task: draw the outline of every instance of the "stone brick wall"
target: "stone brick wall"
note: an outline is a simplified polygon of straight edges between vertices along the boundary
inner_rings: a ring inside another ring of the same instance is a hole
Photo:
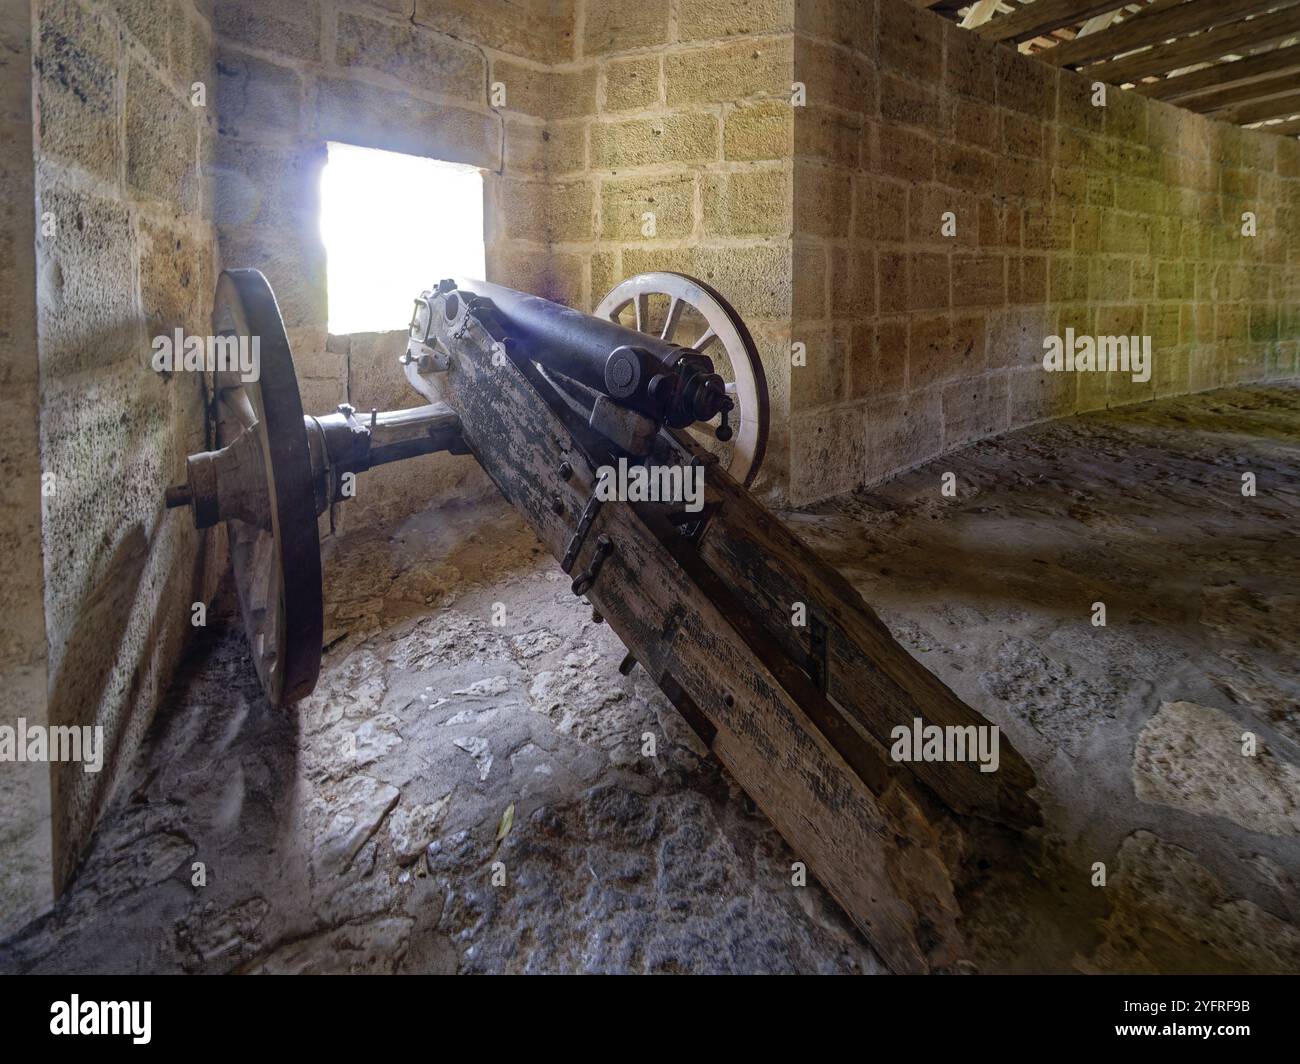
[[[888,476],[963,444],[1047,417],[1267,376],[1294,375],[1297,355],[1295,236],[1295,143],[1237,129],[1110,88],[1106,108],[1091,105],[1091,82],[982,41],[904,0],[774,0],[739,3],[577,0],[570,53],[493,62],[490,78],[510,87],[506,129],[543,122],[539,180],[498,182],[488,217],[518,285],[590,309],[617,280],[648,269],[676,269],[711,280],[755,328],[772,390],[773,436],[760,488],[770,499],[806,503]],[[1152,381],[1140,385],[1118,375],[1047,374],[1041,370],[1042,340],[1069,327],[1082,334],[1151,335],[1155,352]],[[1259,236],[1238,233],[1244,210],[1256,212]],[[645,210],[654,211],[658,231],[646,238],[639,227]],[[790,343],[806,348],[807,365],[790,367]],[[791,106],[790,84],[805,85],[805,106]],[[955,215],[955,235],[940,230],[945,210]]]
[[[1046,418],[1238,382],[1296,375],[1300,314],[1300,144],[1268,134],[1249,132],[1111,87],[1104,107],[1093,106],[1091,80],[992,45],[905,0],[829,1],[797,7],[795,77],[807,84],[808,105],[795,109],[793,338],[808,346],[808,366],[793,371],[790,497],[803,503],[887,476],[971,441]],[[1042,370],[1043,338],[1069,328],[1083,335],[1151,335],[1154,351],[1153,379],[1141,385],[1120,374],[1048,374]],[[1258,236],[1240,235],[1245,211],[1257,215]],[[956,236],[940,233],[945,210],[956,214]]]
[[[1296,355],[1283,289],[1291,283],[1275,210],[1288,180],[1267,140],[1112,91],[1108,109],[1092,108],[1084,81],[982,42],[902,0],[746,0],[578,0],[475,4],[428,0],[222,0],[216,5],[218,133],[208,146],[223,264],[260,266],[273,280],[292,333],[307,408],[408,405],[415,399],[391,370],[403,333],[329,338],[316,189],[328,139],[472,163],[486,172],[488,271],[491,278],[589,309],[616,280],[647,269],[677,269],[709,279],[739,306],[759,341],[772,390],[773,434],[762,488],[770,498],[805,502],[883,477],[963,443],[1047,416],[1252,376],[1249,365],[1284,374]],[[1091,332],[1147,331],[1155,337],[1157,377],[1145,388],[1108,377],[1049,376],[1036,369],[1042,337],[1068,325]],[[340,516],[346,525],[392,520],[440,494],[486,490],[471,462],[438,456],[373,474]],[[1230,239],[1228,220],[1251,179],[1263,233],[1250,244]],[[1213,241],[1192,234],[1210,209],[1222,231]],[[808,349],[808,366],[790,368],[791,341]],[[806,85],[806,107],[790,106],[791,81]],[[952,209],[958,233],[942,237],[938,217]],[[641,233],[645,211],[655,212],[656,234]],[[1228,372],[1213,352],[1242,364]]]
[[[110,767],[97,777],[63,765],[29,796],[36,819],[13,829],[22,836],[50,810],[53,853],[24,864],[9,915],[41,905],[40,863],[64,882],[172,672],[190,610],[225,559],[161,506],[162,488],[181,474],[183,455],[205,445],[199,381],[185,374],[162,378],[148,368],[149,338],[178,326],[206,335],[218,266],[259,266],[272,279],[292,337],[307,409],[397,407],[417,402],[393,369],[405,332],[328,336],[324,252],[318,233],[318,180],[329,140],[470,163],[484,169],[489,278],[589,309],[621,278],[650,269],[683,270],[711,282],[735,303],[758,339],[772,392],[773,437],[760,487],[770,499],[804,503],[874,481],[965,443],[1046,417],[1235,382],[1296,375],[1300,326],[1300,146],[1110,89],[1106,107],[1093,107],[1089,81],[993,46],[902,0],[37,0],[24,35],[25,4],[0,20],[1,250],[5,358],[5,546],[19,559],[0,588],[4,603],[31,602],[43,574],[43,611],[9,609],[2,661],[33,693],[28,719],[106,726]],[[368,475],[343,524],[395,521],[431,500],[492,490],[472,459],[435,455]],[[1151,334],[1156,352],[1153,380],[1042,372],[1042,339],[1071,327],[1082,333]],[[55,490],[38,503],[34,446]],[[1256,215],[1259,236],[1240,236],[1242,212]],[[804,344],[808,365],[791,367],[790,343]],[[191,104],[193,83],[206,84],[207,107]],[[791,83],[804,84],[804,106],[792,106]],[[955,235],[941,233],[943,212],[955,215]]]
[[[36,291],[41,471],[52,480],[42,503],[45,623],[48,637],[48,711],[51,724],[104,726],[105,769],[93,775],[77,764],[56,764],[51,775],[54,883],[66,882],[121,768],[127,763],[172,675],[202,581],[200,539],[186,521],[163,509],[163,489],[183,472],[183,455],[204,445],[201,384],[196,374],[159,375],[150,368],[150,338],[178,327],[205,335],[209,332],[214,244],[200,160],[212,109],[191,104],[191,85],[212,82],[210,26],[189,0],[38,0],[34,9]]]
[[[40,515],[39,380],[36,335],[35,282],[35,199],[32,151],[31,17],[25,6],[5,5],[0,11],[0,395],[0,554],[5,560],[0,575],[0,723],[12,727],[21,716],[33,725],[48,725],[47,678]],[[46,765],[5,763],[0,768],[0,936],[37,915],[51,900],[50,776]]]
[[[319,174],[330,140],[470,163],[484,169],[489,278],[588,309],[619,279],[648,269],[677,269],[709,279],[738,305],[760,344],[773,393],[774,439],[766,469],[769,487],[784,484],[791,284],[793,0],[721,5],[703,0],[538,0],[528,3],[367,3],[357,0],[222,0],[216,6],[219,130],[212,149],[222,265],[256,265],[269,275],[290,328],[306,407],[326,411],[345,399],[359,408],[411,405],[417,400],[391,369],[404,333],[330,338],[326,329],[325,254],[317,231]],[[432,498],[490,489],[470,460],[434,456],[368,475],[338,516],[343,528],[396,519]],[[656,213],[656,236],[641,236],[643,211]],[[505,104],[492,100],[493,87],[505,88]]]
[[[496,214],[507,237],[546,247],[558,298],[589,311],[618,280],[649,270],[685,271],[711,283],[736,305],[759,345],[772,393],[773,436],[760,488],[777,491],[785,478],[791,273],[793,115],[789,101],[793,67],[794,0],[721,3],[714,0],[579,0],[571,59],[554,65],[533,108],[552,119],[544,156],[547,184],[527,197],[516,187],[503,187]],[[494,67],[494,77],[511,85],[513,71],[505,64]],[[654,236],[644,236],[643,214],[654,213]]]
[[[485,172],[488,273],[493,280],[550,294],[562,294],[565,282],[540,243],[502,231],[493,206],[503,201],[536,203],[546,187],[550,149],[563,143],[562,133],[552,139],[548,123],[551,104],[561,89],[549,68],[572,44],[573,5],[547,0],[470,2],[329,0],[220,0],[213,9],[217,37],[218,127],[212,150],[220,253],[223,267],[254,266],[266,273],[276,292],[293,345],[305,410],[326,413],[345,400],[360,409],[413,407],[422,401],[405,383],[394,362],[405,346],[405,320],[386,333],[331,336],[327,332],[326,256],[319,234],[319,182],[328,143],[334,141],[475,165]],[[335,512],[338,530],[397,520],[436,499],[494,490],[471,458],[434,455],[368,473],[358,482],[358,495]],[[489,107],[489,75],[509,79],[507,109]]]

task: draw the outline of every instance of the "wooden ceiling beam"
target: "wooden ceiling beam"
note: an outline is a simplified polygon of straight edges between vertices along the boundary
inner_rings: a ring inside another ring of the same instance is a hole
[[[993,42],[1012,41],[1018,43],[1050,32],[1061,27],[1073,25],[1092,17],[1123,6],[1132,0],[1036,0],[1011,13],[996,17],[974,30],[980,36]]]
[[[1197,35],[1154,47],[1140,53],[1095,64],[1083,69],[1087,76],[1114,84],[1133,82],[1144,76],[1163,74],[1175,69],[1217,59],[1227,54],[1265,45],[1300,32],[1300,7],[1292,6],[1279,11],[1226,25]]]
[[[1196,94],[1254,80],[1275,73],[1300,69],[1300,45],[1292,45],[1235,61],[1220,63],[1181,75],[1135,86],[1134,91],[1153,98],[1174,101]]]
[[[1105,31],[1058,46],[1042,56],[1045,61],[1058,66],[1072,66],[1125,53],[1147,45],[1153,45],[1199,31],[1230,23],[1277,5],[1278,0],[1157,0],[1153,4]]]
[[[1300,118],[1296,118],[1288,121],[1272,125],[1259,127],[1259,131],[1285,136],[1294,136],[1300,133]]]
[[[1288,118],[1293,115],[1300,114],[1300,90],[1289,94],[1218,110],[1212,112],[1212,117],[1237,124],[1248,124],[1274,118]]]
[[[1178,106],[1202,113],[1221,110],[1228,107],[1249,103],[1270,97],[1295,92],[1300,83],[1292,72],[1232,87],[1185,98],[1178,100]]]

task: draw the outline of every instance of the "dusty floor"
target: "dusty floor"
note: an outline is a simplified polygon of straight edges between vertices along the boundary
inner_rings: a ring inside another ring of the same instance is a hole
[[[820,887],[789,885],[790,850],[711,760],[641,670],[620,676],[621,644],[591,616],[504,502],[424,514],[383,535],[350,536],[334,546],[326,566],[328,651],[319,689],[291,715],[266,710],[234,624],[214,622],[199,640],[74,886],[52,913],[0,947],[0,969],[41,971],[880,971],[879,962]],[[1091,971],[1300,970],[1300,537],[1300,389],[1249,389],[1175,400],[1045,425],[970,447],[887,484],[789,517],[790,524],[847,574],[913,653],[1004,731],[1038,771],[1044,816],[1042,875],[1056,889],[1086,896],[1057,968]],[[1106,864],[1106,887],[1050,878],[1091,874],[1094,861]],[[1258,755],[1242,757],[1242,733],[1257,736]],[[957,498],[940,494],[946,471],[956,474]],[[1258,494],[1242,496],[1242,473],[1255,473]],[[1093,626],[1094,602],[1106,604],[1106,627]],[[195,861],[204,864],[206,886],[193,886]]]

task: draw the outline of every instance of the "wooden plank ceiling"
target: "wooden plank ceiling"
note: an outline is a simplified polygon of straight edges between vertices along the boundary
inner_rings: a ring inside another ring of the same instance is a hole
[[[1050,63],[1223,120],[1287,136],[1300,136],[1300,0],[1135,0],[1126,4],[1110,0],[911,0],[916,6],[929,8],[989,40],[1009,44]]]

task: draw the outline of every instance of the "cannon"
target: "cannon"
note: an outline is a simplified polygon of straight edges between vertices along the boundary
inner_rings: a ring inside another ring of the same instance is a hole
[[[769,429],[768,392],[761,359],[743,319],[721,294],[702,281],[675,273],[645,273],[618,284],[590,315],[501,285],[465,279],[446,279],[417,296],[399,369],[425,404],[401,411],[359,413],[347,406],[319,416],[303,415],[289,345],[270,284],[256,270],[227,270],[219,279],[213,315],[218,336],[260,338],[259,379],[217,372],[210,396],[217,448],[188,457],[186,481],[167,490],[167,506],[186,507],[199,528],[225,522],[242,617],[257,674],[270,704],[289,705],[314,689],[322,656],[322,584],[317,520],[366,469],[438,450],[472,455],[628,650],[622,669],[640,665],[835,898],[889,966],[899,972],[958,971],[981,965],[984,948],[966,931],[969,915],[997,902],[998,878],[1021,865],[1039,816],[1031,768],[996,729],[913,658],[841,575],[804,545],[748,490],[760,473]],[[675,472],[663,484],[702,484],[693,501],[674,490],[620,497],[610,481],[616,471]],[[899,756],[909,737],[934,736],[941,756]],[[991,732],[996,753],[992,763],[960,754]]]

